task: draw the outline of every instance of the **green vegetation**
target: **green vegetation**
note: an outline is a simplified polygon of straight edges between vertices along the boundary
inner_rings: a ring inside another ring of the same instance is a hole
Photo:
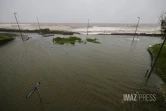
[[[160,76],[163,81],[166,82],[166,43],[165,43],[160,55],[157,61],[155,68],[156,73]],[[161,44],[158,44],[154,45],[148,49],[152,54],[155,58],[156,57],[161,46]]]
[[[50,28],[47,28],[38,30],[37,29],[35,30],[21,30],[21,32],[30,33],[36,33],[49,34],[57,34],[68,35],[79,34],[79,33],[67,31],[53,30],[48,29]],[[19,30],[17,29],[13,29],[15,30],[11,29],[0,28],[0,31],[11,32],[19,32]]]
[[[63,31],[55,30],[51,30],[48,28],[44,29],[37,30],[40,32],[44,34],[58,34],[69,35],[73,35],[74,33],[75,32]]]
[[[59,37],[53,38],[53,42],[59,44],[63,45],[65,43],[75,44],[75,43],[77,40],[80,44],[82,41],[82,39],[78,37],[70,36],[72,37],[66,38],[62,37],[64,38]]]
[[[12,37],[4,36],[0,35],[0,40],[12,39],[10,38]]]
[[[15,39],[13,37],[17,35],[13,34],[5,33],[0,33],[0,40],[4,40]]]
[[[85,39],[89,42],[96,43],[101,43],[99,42],[98,42],[96,38],[95,39],[89,38]]]
[[[159,56],[157,60],[157,63],[155,65],[155,69],[156,73],[156,75],[157,73],[166,84],[166,43],[164,43],[164,45]],[[164,35],[166,34],[166,13],[164,13],[160,16],[159,20],[160,18],[160,22],[161,34]],[[149,52],[152,54],[153,58],[156,58],[159,51],[162,45],[163,44],[157,44],[155,45],[151,46],[153,47],[148,48]],[[162,42],[165,42],[166,38],[166,36],[163,36],[164,41]]]
[[[65,43],[75,44],[76,41],[80,43],[82,43],[86,44],[86,41],[82,41],[82,39],[78,37],[72,36],[68,37],[70,38],[59,37],[53,38],[53,42],[59,44],[63,45]],[[86,40],[89,42],[96,43],[101,43],[99,42],[98,42],[96,38],[95,39],[87,38]]]
[[[5,33],[0,33],[0,45],[2,42],[2,44],[12,40],[15,39],[13,37],[17,35],[13,34]]]

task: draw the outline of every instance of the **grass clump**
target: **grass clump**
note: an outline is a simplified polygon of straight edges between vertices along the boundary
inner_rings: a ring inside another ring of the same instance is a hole
[[[11,37],[5,36],[0,35],[0,40],[4,40],[11,39]]]
[[[78,37],[72,36],[68,37],[70,38],[59,37],[53,38],[53,42],[59,44],[64,45],[62,44],[68,43],[73,44],[74,46],[75,42],[79,41],[77,42],[81,43],[82,41],[82,39]]]
[[[71,32],[71,31],[51,30],[49,28],[41,29],[39,30],[38,31],[41,32],[42,34],[63,34],[63,35],[73,35],[73,34],[80,34],[75,32]],[[36,30],[37,31],[37,30]]]
[[[15,39],[13,37],[17,35],[13,34],[7,33],[0,33],[0,40],[6,40]]]
[[[156,75],[157,73],[166,84],[166,43],[165,43],[163,48],[158,59],[156,64],[155,69]],[[153,55],[154,57],[154,59],[157,55],[161,46],[161,44],[157,44],[155,45],[154,45],[148,49]]]
[[[0,45],[8,42],[14,39],[14,36],[17,36],[15,34],[5,33],[0,33]]]
[[[99,43],[101,42],[97,41],[96,37],[95,39],[89,38],[85,39],[89,42],[95,43]]]

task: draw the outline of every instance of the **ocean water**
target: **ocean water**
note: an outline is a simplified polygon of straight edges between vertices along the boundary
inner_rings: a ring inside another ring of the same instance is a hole
[[[136,25],[138,24],[129,24],[111,23],[90,23],[88,28],[88,24],[84,23],[41,23],[40,26],[42,28],[48,28],[52,30],[58,30],[71,31],[78,32],[82,34],[86,34],[88,29],[89,34],[98,34],[102,33],[106,34],[117,33],[134,33],[136,29]],[[138,28],[137,33],[160,33],[160,28],[159,24],[139,24]],[[23,23],[25,24],[20,24],[21,29],[27,29],[31,30],[38,29],[38,24],[34,23]],[[13,23],[8,24],[4,23],[2,24],[1,22],[0,27],[0,28],[17,29],[19,29],[18,28],[17,24]]]

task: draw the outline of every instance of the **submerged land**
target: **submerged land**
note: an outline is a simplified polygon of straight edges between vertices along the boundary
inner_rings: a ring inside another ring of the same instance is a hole
[[[71,36],[67,38],[65,37],[59,37],[53,38],[53,41],[54,43],[62,45],[68,43],[73,45],[77,42],[80,43],[84,43],[86,44],[88,42],[95,43],[99,43],[99,44],[101,43],[97,40],[99,39],[93,38],[95,39],[91,38],[86,38],[86,41],[84,41],[80,38],[75,36]],[[166,82],[166,42],[165,44],[162,51],[160,56],[157,62],[155,70],[156,74],[160,76],[163,81]],[[73,35],[74,33],[74,32],[58,31],[52,31],[48,29],[43,29],[39,30],[22,30],[22,32],[26,32],[33,33],[31,32],[46,34],[56,34]],[[17,34],[4,33],[0,33],[0,42],[1,44],[4,43],[8,42],[14,39],[16,35]],[[148,48],[148,51],[152,54],[153,58],[155,58],[161,46],[161,44],[158,44],[154,45],[152,47]],[[4,29],[4,31],[13,32],[17,32],[20,30],[14,30]],[[160,34],[156,34],[156,35],[153,36],[160,36],[161,38]],[[162,35],[162,37],[164,36],[166,35]],[[0,30],[2,31],[1,28]],[[145,35],[144,33],[143,35]]]
[[[10,45],[5,45],[5,47],[0,47],[1,52],[0,57],[1,65],[0,63],[1,71],[1,80],[2,82],[1,87],[7,87],[10,94],[5,93],[2,89],[0,93],[4,97],[3,99],[4,103],[15,101],[15,97],[12,97],[12,95],[17,95],[16,99],[20,99],[13,105],[21,104],[22,97],[25,97],[28,92],[39,80],[38,76],[43,77],[43,85],[41,85],[41,90],[43,95],[50,95],[45,98],[49,100],[55,101],[56,103],[52,102],[52,104],[50,108],[54,109],[53,105],[60,105],[65,103],[64,107],[72,106],[75,100],[82,104],[89,98],[93,99],[97,101],[97,108],[111,106],[109,104],[100,104],[108,101],[112,102],[122,100],[122,94],[119,90],[126,92],[130,92],[133,88],[132,92],[152,93],[156,92],[149,92],[155,90],[160,90],[154,86],[157,86],[150,83],[154,82],[158,85],[158,81],[152,81],[147,85],[143,77],[142,72],[149,63],[149,55],[145,50],[149,44],[154,44],[160,42],[160,39],[156,37],[153,38],[147,37],[140,42],[139,40],[136,45],[140,47],[135,47],[131,48],[129,45],[132,41],[127,39],[132,37],[118,36],[107,36],[91,35],[86,39],[87,35],[74,35],[77,37],[70,39],[70,40],[78,43],[80,39],[89,43],[88,45],[82,44],[77,45],[68,47],[68,45],[60,46],[56,45],[52,43],[52,37],[45,38],[31,39],[29,41],[22,43],[13,41]],[[151,105],[148,107],[157,107],[156,109],[161,107],[161,103],[158,98],[156,103],[149,104],[148,102],[144,102],[145,106],[139,103],[135,105],[141,108],[147,108],[147,105]],[[59,41],[69,41],[69,40],[69,36],[57,35],[59,37]],[[102,45],[89,42],[87,40],[92,41],[96,40],[102,42]],[[21,87],[25,87],[27,83],[31,87],[20,90]],[[26,105],[22,106],[13,110],[25,109]],[[86,93],[86,96],[78,100],[77,98],[80,98],[80,94],[83,94]],[[89,101],[86,107],[90,107],[94,104]],[[114,96],[103,96],[103,91],[108,95],[112,94]],[[40,35],[36,33],[31,35],[35,36],[33,37]],[[139,50],[139,53],[133,53],[133,51],[136,51]],[[49,84],[52,84],[52,89],[49,88]],[[6,81],[11,83],[11,85],[6,84]],[[10,95],[10,101],[6,99]],[[36,96],[35,101],[40,100]],[[76,107],[82,107],[79,103]],[[75,85],[70,89],[67,87]],[[137,84],[138,81],[141,81],[141,84]],[[140,89],[143,85],[144,90]],[[25,81],[25,84],[22,84],[22,81]],[[52,90],[49,92],[44,90]],[[92,88],[94,91],[90,92]],[[75,96],[68,96],[72,94]],[[56,100],[59,99],[60,103]],[[146,55],[143,58],[142,55]],[[132,58],[138,58],[136,59],[130,59]],[[15,90],[13,93],[13,87]],[[64,91],[60,90],[64,88]],[[33,106],[29,107],[33,109]],[[113,106],[115,104],[110,104]],[[151,41],[152,38],[154,41]],[[3,109],[6,109],[4,106]],[[99,38],[99,40],[95,39]],[[16,82],[16,78],[18,78]],[[29,81],[27,81],[27,77]],[[137,85],[130,85],[135,84]],[[114,87],[110,86],[113,85]]]

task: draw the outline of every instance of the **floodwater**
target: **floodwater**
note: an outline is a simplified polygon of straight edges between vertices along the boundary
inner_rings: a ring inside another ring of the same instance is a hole
[[[130,110],[143,111],[164,110],[162,98],[160,92],[160,85],[162,82],[154,72],[148,82],[144,78],[147,69],[150,68],[151,60],[150,55],[147,50],[148,46],[161,42],[161,38],[151,37],[139,37],[139,40],[132,42],[132,36],[95,35],[89,35],[89,37],[96,38],[102,43],[100,44],[89,43],[85,44],[76,43],[75,46],[69,44],[61,45],[53,44],[52,39],[54,37],[41,37],[36,34],[29,34],[32,38],[23,43],[19,37],[7,44],[0,46],[0,111],[93,111]],[[149,94],[147,93],[157,94],[157,100],[154,102],[141,101],[131,102],[123,102],[123,94],[136,93],[135,92]],[[39,80],[41,82],[40,91],[42,100],[41,102],[37,90],[30,98],[26,99],[26,96],[36,84]],[[77,35],[85,41],[86,35]],[[54,35],[58,37],[63,35]]]

